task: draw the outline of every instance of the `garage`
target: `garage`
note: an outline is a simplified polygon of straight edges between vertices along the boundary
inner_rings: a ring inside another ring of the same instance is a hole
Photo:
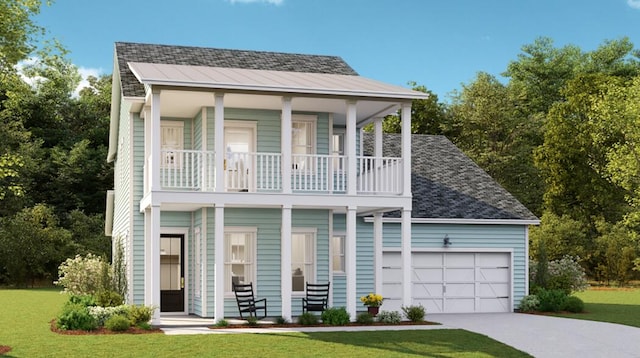
[[[412,304],[422,304],[428,313],[512,312],[511,301],[511,252],[437,252],[413,251],[412,256]],[[382,273],[384,302],[382,310],[400,310],[402,303],[402,264],[400,252],[384,252]]]

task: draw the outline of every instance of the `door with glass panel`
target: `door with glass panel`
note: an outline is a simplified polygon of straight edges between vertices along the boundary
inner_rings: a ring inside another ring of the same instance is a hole
[[[225,183],[227,191],[233,191],[244,192],[253,191],[253,186],[255,176],[253,163],[254,147],[254,128],[250,126],[240,126],[230,125],[225,127],[224,137],[225,143]]]
[[[161,312],[184,312],[184,235],[168,235],[162,234],[160,240],[160,287],[161,291],[160,302],[160,308]]]

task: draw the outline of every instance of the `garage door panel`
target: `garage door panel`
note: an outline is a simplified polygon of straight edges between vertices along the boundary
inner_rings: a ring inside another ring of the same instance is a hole
[[[412,302],[413,305],[422,305],[425,309],[428,314],[439,313],[444,313],[444,299],[440,298],[438,299],[414,299]]]
[[[402,270],[398,268],[383,268],[382,273],[383,282],[401,282],[402,280]]]
[[[508,254],[502,253],[478,253],[478,265],[482,267],[483,266],[502,266],[506,267],[510,266],[510,258]]]
[[[480,268],[479,270],[478,281],[482,282],[484,281],[501,282],[505,282],[509,281],[509,268]]]
[[[426,284],[422,283],[416,284],[415,282],[412,286],[412,292],[414,298],[425,298],[438,297],[442,297],[444,292],[442,283]]]
[[[508,298],[504,298],[484,299],[480,298],[480,312],[506,312],[510,310],[510,302]]]
[[[401,255],[399,252],[385,252],[383,255],[383,267],[386,266],[390,266],[401,267],[402,264]]]
[[[470,283],[458,284],[446,283],[446,297],[448,298],[475,297],[475,283]]]
[[[415,268],[412,270],[413,280],[416,281],[425,281],[434,282],[432,281],[443,282],[443,268]]]
[[[445,282],[473,282],[475,279],[475,268],[451,268],[447,267],[445,273]]]
[[[456,300],[447,299],[445,305],[445,312],[450,313],[462,313],[475,312],[475,298],[468,298],[462,299],[454,299]]]
[[[426,264],[427,266],[438,267],[443,267],[443,254],[434,252],[413,252],[412,257],[413,263],[418,262],[422,264]]]
[[[475,259],[473,254],[465,253],[446,253],[444,261],[445,266],[449,268],[458,267],[474,267],[475,263]]]
[[[490,284],[487,283],[479,285],[479,297],[508,297],[510,294],[510,288],[509,284],[505,283],[492,283]]]

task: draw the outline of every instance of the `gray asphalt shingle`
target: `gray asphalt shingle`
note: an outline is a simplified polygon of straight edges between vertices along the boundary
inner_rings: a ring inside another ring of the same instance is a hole
[[[359,75],[344,60],[336,56],[331,56],[296,54],[274,52],[222,49],[197,47],[116,42],[115,50],[121,82],[123,95],[127,97],[143,97],[145,94],[143,85],[139,83],[127,65],[128,62],[202,66],[249,69],[333,74],[348,75]]]
[[[412,186],[413,204],[412,217],[417,218],[450,219],[487,219],[538,220],[532,213],[444,136],[424,135],[412,135]],[[401,152],[401,138],[399,134],[384,134],[383,139],[384,156],[399,157]],[[374,148],[374,134],[365,132],[363,142],[365,155],[372,155]],[[399,218],[400,212],[393,212],[386,215]]]

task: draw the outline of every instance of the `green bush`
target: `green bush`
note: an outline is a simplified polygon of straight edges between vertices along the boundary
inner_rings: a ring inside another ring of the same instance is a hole
[[[61,313],[57,318],[56,324],[59,329],[66,330],[79,330],[90,331],[97,328],[97,322],[93,316],[89,313],[89,309],[81,304],[68,302],[69,303],[65,304]]]
[[[323,323],[334,326],[340,326],[348,324],[350,321],[350,314],[346,310],[346,308],[342,307],[331,307],[322,312],[321,317]]]
[[[374,321],[374,317],[370,314],[367,312],[362,312],[356,316],[356,322],[360,324],[366,324],[364,325],[372,324]]]
[[[122,296],[118,293],[114,291],[110,290],[105,290],[97,293],[95,298],[98,305],[104,307],[114,307],[119,306],[123,304],[123,300]]]
[[[247,323],[245,323],[249,326],[257,326],[258,324],[258,320],[256,316],[250,316],[246,319],[247,321]]]
[[[576,313],[580,313],[584,311],[584,302],[579,298],[575,296],[570,296],[568,297],[567,297],[564,303],[564,310],[569,312]]]
[[[125,305],[121,305],[116,307],[108,307],[96,306],[88,307],[89,312],[91,316],[95,318],[98,326],[104,326],[105,322],[112,316],[116,315],[129,316],[129,306]]]
[[[135,325],[138,327],[145,330],[151,330],[153,328],[150,324],[145,322],[146,323],[142,323]]]
[[[302,325],[314,325],[318,324],[318,317],[310,312],[306,312],[298,316],[298,323]]]
[[[281,316],[276,318],[276,324],[281,325],[287,324],[288,323],[287,319]]]
[[[378,313],[377,318],[378,322],[380,322],[386,324],[397,324],[401,322],[402,318],[401,314],[397,311],[382,311]]]
[[[131,325],[129,318],[122,315],[115,315],[111,317],[105,322],[105,328],[106,328],[112,331],[116,331],[120,332],[122,331],[126,331]]]
[[[413,322],[422,322],[424,321],[425,311],[424,307],[421,305],[414,305],[406,307],[404,306],[401,307],[404,313],[405,317],[409,320]]]
[[[128,316],[132,325],[139,325],[143,323],[148,323],[151,319],[154,310],[151,306],[137,305],[130,305],[129,308]]]
[[[537,311],[539,308],[540,302],[539,298],[535,295],[530,295],[523,297],[523,298],[520,303],[519,308],[520,312],[530,312]]]
[[[565,291],[559,289],[555,289],[547,290],[542,289],[538,291],[537,296],[540,302],[539,306],[539,310],[543,312],[559,312],[564,308],[564,304],[567,297]]]
[[[85,307],[87,307],[96,306],[97,304],[93,296],[91,295],[78,295],[72,294],[69,298],[69,302],[73,304],[79,304]]]
[[[229,326],[229,322],[228,321],[224,319],[221,319],[217,321],[215,325],[218,327],[225,327]]]

